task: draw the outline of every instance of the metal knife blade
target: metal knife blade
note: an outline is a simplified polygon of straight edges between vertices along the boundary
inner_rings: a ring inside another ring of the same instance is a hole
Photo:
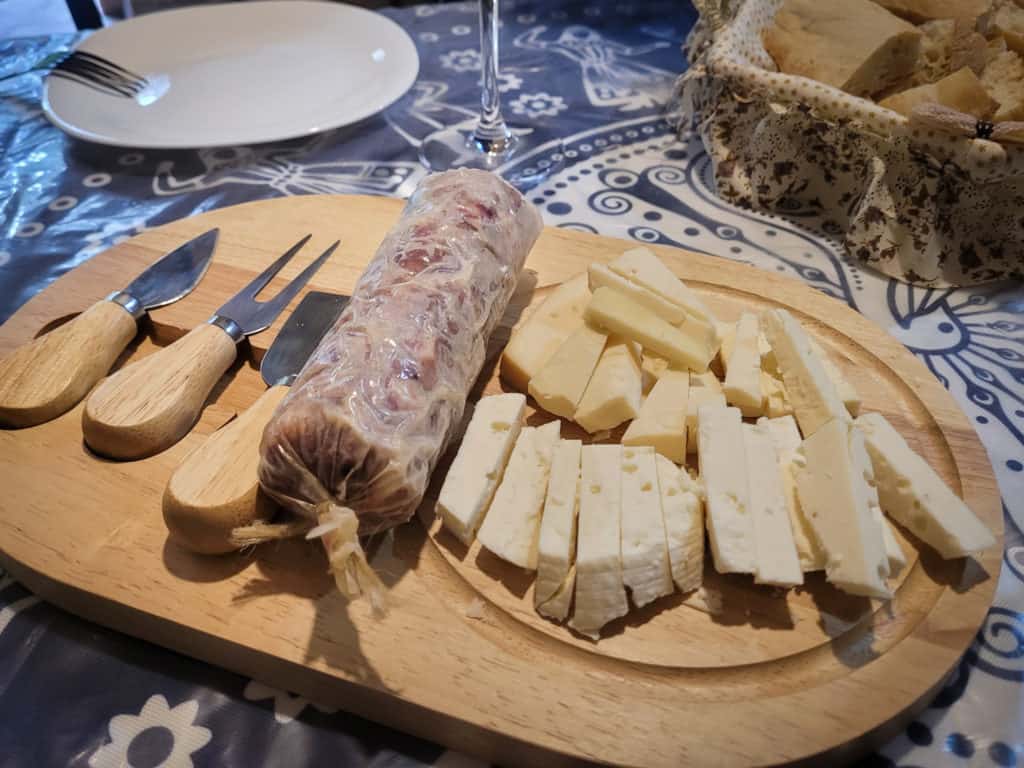
[[[333,324],[349,301],[348,296],[310,290],[304,297],[286,322],[263,358],[260,369],[262,377],[268,386],[290,385],[327,331]]]
[[[110,299],[120,304],[138,318],[143,311],[166,305],[178,300],[192,291],[206,273],[214,253],[220,229],[214,228],[178,247],[161,258],[142,273],[123,290],[111,295]]]

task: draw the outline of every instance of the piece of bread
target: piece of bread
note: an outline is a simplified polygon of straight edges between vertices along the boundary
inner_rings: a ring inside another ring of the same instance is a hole
[[[869,0],[785,0],[771,25],[763,33],[764,46],[782,72],[808,77],[859,96],[876,94],[909,76],[912,72],[919,53],[921,34],[914,26],[898,18]]]
[[[909,117],[910,113],[917,105],[925,103],[936,103],[973,116],[979,119],[988,119],[997,111],[998,103],[990,97],[982,83],[969,67],[964,67],[935,83],[926,84],[891,96],[881,101],[880,105]]]
[[[922,36],[919,54],[912,77],[912,85],[921,85],[935,82],[950,73],[950,66],[956,23],[954,19],[942,19],[925,22],[919,26]]]
[[[987,12],[992,0],[874,0],[878,5],[907,20],[914,23],[919,23],[937,19],[950,19],[963,17],[974,19]]]
[[[991,37],[1003,37],[1009,49],[1020,54],[1024,54],[1024,9],[1011,2],[1003,2],[989,18],[987,26],[987,34]]]
[[[961,18],[953,21],[953,31],[949,62],[949,71],[954,72],[966,66],[970,68],[976,75],[980,75],[989,60],[988,42],[985,37],[976,30],[976,19]]]
[[[1014,51],[1006,51],[991,61],[982,73],[981,81],[990,97],[1000,104],[993,119],[997,121],[1024,121],[1024,60]]]

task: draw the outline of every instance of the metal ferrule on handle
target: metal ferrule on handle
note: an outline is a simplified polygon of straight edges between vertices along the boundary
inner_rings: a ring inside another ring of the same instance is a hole
[[[137,322],[146,313],[146,309],[139,300],[130,294],[123,291],[115,291],[106,297],[106,300],[118,305],[125,309]]]
[[[233,320],[227,317],[215,314],[206,322],[223,330],[232,340],[237,345],[246,335],[241,327]]]

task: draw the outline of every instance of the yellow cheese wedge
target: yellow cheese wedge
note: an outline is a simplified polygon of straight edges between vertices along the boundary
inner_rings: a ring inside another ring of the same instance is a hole
[[[557,620],[564,620],[567,616],[574,586],[575,572],[573,568],[576,548],[578,496],[580,474],[581,440],[561,440],[555,448],[541,522],[538,543],[537,577],[534,588],[535,607],[541,614]]]
[[[709,323],[714,323],[714,318],[696,294],[661,261],[653,251],[644,247],[628,250],[608,265],[611,270],[678,306],[691,316]]]
[[[608,337],[604,334],[585,325],[578,328],[558,349],[529,383],[528,392],[545,411],[566,418],[572,418],[602,354]]]
[[[644,401],[636,418],[631,422],[622,439],[623,446],[651,446],[660,454],[679,464],[685,463],[687,438],[686,420],[689,386],[689,373],[672,370],[662,375]]]
[[[629,588],[633,603],[639,607],[673,591],[654,449],[646,446],[622,447],[621,502],[622,506],[621,529],[621,550],[623,582]]]
[[[657,454],[656,459],[660,495],[672,578],[677,588],[684,593],[701,587],[703,571],[704,543],[704,511],[701,491],[697,482],[693,480],[685,469],[680,469],[663,456]]]
[[[738,407],[745,417],[756,417],[764,414],[764,398],[761,381],[761,355],[759,346],[760,328],[757,316],[751,313],[743,313],[735,327],[734,341],[728,359],[727,372],[723,388],[727,403]]]
[[[547,361],[570,335],[583,324],[583,313],[590,296],[587,277],[584,273],[567,281],[556,288],[528,315],[522,320],[514,331],[502,355],[500,366],[500,377],[517,390],[526,394],[529,382],[541,369]]]
[[[714,327],[689,317],[681,326],[673,326],[643,306],[624,295],[603,287],[594,292],[584,314],[586,321],[598,328],[621,335],[636,342],[666,359],[671,363],[700,372],[706,371],[710,362],[718,350],[718,339]]]
[[[623,294],[650,310],[670,324],[677,325],[685,321],[688,315],[686,311],[682,308],[659,295],[611,270],[608,266],[598,263],[592,263],[588,269],[590,290],[594,291],[601,287],[606,287]]]
[[[640,367],[640,354],[638,346],[634,343],[618,337],[610,337],[573,417],[576,422],[591,434],[604,430],[612,429],[626,421],[637,417],[641,407],[642,377]]]

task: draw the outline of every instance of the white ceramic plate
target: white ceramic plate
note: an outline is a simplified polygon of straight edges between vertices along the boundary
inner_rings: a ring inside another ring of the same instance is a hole
[[[114,146],[160,148],[190,148],[266,142],[306,135],[357,122],[386,108],[408,90],[417,77],[419,62],[415,46],[407,33],[387,17],[359,8],[338,3],[295,0],[268,1],[199,6],[141,16],[98,31],[83,42],[79,49],[103,56],[148,78],[153,84],[144,97],[133,99],[112,96],[60,78],[47,78],[43,93],[43,109],[52,122],[72,136]]]

